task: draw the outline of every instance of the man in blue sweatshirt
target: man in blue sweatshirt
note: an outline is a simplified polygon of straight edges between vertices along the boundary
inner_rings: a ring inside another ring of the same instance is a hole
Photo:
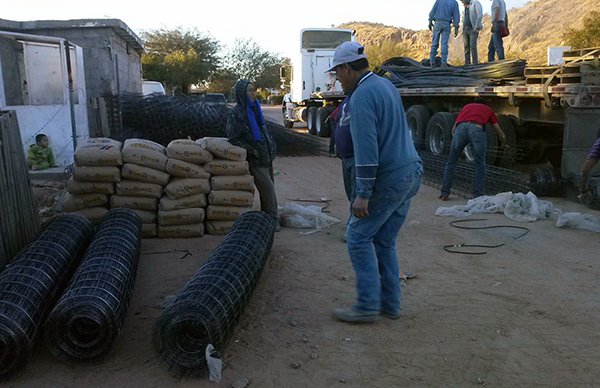
[[[408,212],[411,199],[417,192],[422,178],[422,164],[411,139],[401,99],[397,89],[387,80],[369,71],[364,47],[356,42],[343,42],[335,51],[331,71],[341,83],[348,98],[349,127],[354,153],[356,181],[356,197],[352,204],[352,213],[346,230],[347,246],[357,279],[357,300],[353,307],[334,309],[333,314],[342,321],[355,322],[373,321],[382,314],[391,319],[399,318],[400,298],[399,271],[395,248],[395,240]]]
[[[432,33],[432,41],[430,49],[430,66],[434,68],[438,48],[440,45],[441,63],[442,67],[447,67],[448,45],[451,29],[451,23],[455,28],[454,36],[458,36],[460,18],[459,9],[456,0],[436,0],[429,14],[429,28]]]

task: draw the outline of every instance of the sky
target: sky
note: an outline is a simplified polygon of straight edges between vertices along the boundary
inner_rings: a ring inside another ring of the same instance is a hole
[[[82,0],[77,1],[69,0],[40,1],[26,0],[0,0],[0,18],[17,21],[113,18],[122,19],[138,36],[141,31],[161,28],[196,27],[199,31],[208,33],[224,46],[232,46],[236,38],[246,39],[251,38],[264,49],[285,56],[294,56],[299,50],[299,33],[302,28],[326,27],[352,21],[366,21],[413,29],[427,29],[428,13],[436,0],[382,0],[376,1],[354,0],[329,1],[321,0],[305,0],[301,2],[274,0],[107,0],[94,1]],[[509,9],[526,4],[530,0],[505,0]],[[489,13],[491,0],[480,0],[485,12]]]

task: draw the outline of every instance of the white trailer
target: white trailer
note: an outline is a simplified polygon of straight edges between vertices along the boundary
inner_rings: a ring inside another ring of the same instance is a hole
[[[282,86],[290,88],[291,92],[284,96],[282,111],[285,126],[291,128],[295,122],[306,122],[310,133],[324,137],[329,136],[329,127],[326,122],[328,116],[345,97],[340,83],[326,72],[332,65],[333,55],[337,46],[346,41],[355,41],[355,34],[354,30],[329,28],[320,29],[316,28],[308,28],[302,30],[300,34],[300,49],[297,55],[293,57],[291,66],[282,66],[281,73]]]

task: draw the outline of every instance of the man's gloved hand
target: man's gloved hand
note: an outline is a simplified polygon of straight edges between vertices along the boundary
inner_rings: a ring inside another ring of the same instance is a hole
[[[459,27],[455,27],[454,35],[455,39],[458,35],[459,33]]]
[[[433,28],[433,24],[434,25],[432,20],[429,20],[429,24],[428,27],[431,32]]]
[[[579,202],[582,204],[589,205],[591,204],[593,200],[593,196],[591,192],[588,190],[584,192],[581,192],[578,198],[579,198]]]

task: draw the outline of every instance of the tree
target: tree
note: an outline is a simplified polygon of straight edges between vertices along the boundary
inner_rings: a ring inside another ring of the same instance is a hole
[[[238,76],[229,69],[227,68],[221,68],[215,72],[209,81],[207,91],[211,93],[222,93],[227,96],[230,96],[233,86],[238,79]]]
[[[580,48],[578,49],[596,47],[600,46],[600,11],[591,11],[589,15],[584,19],[582,29],[574,29],[570,28],[566,30],[563,36],[566,45],[570,45],[574,48]]]
[[[162,82],[168,87],[176,89],[187,95],[192,84],[201,84],[208,80],[218,68],[219,60],[217,53],[219,49],[219,43],[209,35],[202,34],[197,29],[183,30],[180,27],[172,30],[164,29],[152,30],[141,33],[143,38],[147,53],[142,55],[142,72],[145,79]]]
[[[226,58],[227,61],[226,66],[228,70],[239,78],[244,78],[255,82],[257,87],[264,88],[279,88],[280,84],[279,75],[279,70],[282,59],[276,54],[264,50],[255,42],[251,39],[246,40],[236,39],[233,47],[230,51]]]

